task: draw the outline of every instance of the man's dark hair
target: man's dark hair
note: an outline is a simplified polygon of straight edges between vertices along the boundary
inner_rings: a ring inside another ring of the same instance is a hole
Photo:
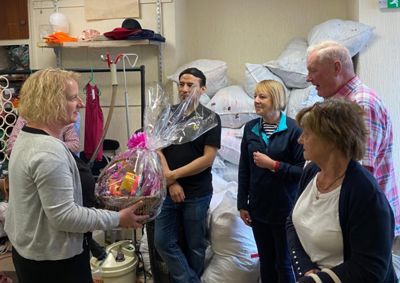
[[[200,79],[200,87],[206,86],[206,78],[203,72],[200,70],[196,68],[192,67],[193,68],[188,68],[182,71],[179,75],[179,81],[181,77],[181,76],[185,74],[194,75],[192,76],[196,77]]]

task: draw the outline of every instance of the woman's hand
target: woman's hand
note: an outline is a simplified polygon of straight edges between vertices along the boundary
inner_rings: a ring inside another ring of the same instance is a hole
[[[268,170],[273,170],[275,162],[275,161],[268,156],[268,155],[261,153],[257,151],[253,153],[253,158],[254,162],[258,167],[263,168],[270,169]]]
[[[315,282],[314,278],[313,278],[308,275],[313,274],[314,274],[320,271],[319,269],[314,269],[307,271],[304,275],[304,276],[298,279],[297,282],[298,283],[315,283]]]
[[[133,228],[137,229],[138,228],[142,228],[142,225],[145,220],[149,218],[149,215],[139,215],[135,214],[136,210],[144,205],[143,201],[139,201],[131,206],[126,208],[119,211],[119,226],[125,228]]]
[[[304,275],[307,276],[312,273],[315,274],[321,270],[318,269],[312,269],[306,272],[305,273]]]
[[[240,212],[240,216],[243,221],[246,225],[251,226],[251,222],[252,222],[249,212],[247,210],[241,209]]]
[[[171,199],[176,203],[180,203],[184,201],[185,197],[184,191],[182,187],[179,183],[175,182],[168,187]]]

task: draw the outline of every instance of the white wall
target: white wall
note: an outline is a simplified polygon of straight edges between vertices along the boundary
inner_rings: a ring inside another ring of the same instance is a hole
[[[359,21],[358,1],[359,0],[349,0],[347,6],[348,14],[351,20],[358,21]]]
[[[228,75],[231,79],[233,84],[242,84],[244,79],[244,63],[263,63],[277,58],[289,40],[295,37],[306,37],[311,27],[324,21],[333,18],[349,19],[348,6],[348,0],[337,0],[333,1],[327,0],[250,0],[177,0],[177,2],[183,1],[187,2],[186,20],[185,27],[187,31],[185,44],[187,49],[186,61],[203,58],[224,60],[228,63]]]
[[[380,10],[378,6],[378,1],[374,0],[358,0],[359,9],[359,21],[375,27],[374,34],[374,38],[364,51],[360,53],[358,65],[358,72],[362,80],[373,89],[375,89],[386,105],[389,113],[392,119],[394,130],[394,142],[393,155],[395,163],[395,170],[397,177],[398,188],[400,188],[400,126],[399,122],[400,118],[400,101],[399,97],[400,87],[400,53],[399,49],[400,45],[400,33],[399,29],[400,23],[400,9],[390,10]]]

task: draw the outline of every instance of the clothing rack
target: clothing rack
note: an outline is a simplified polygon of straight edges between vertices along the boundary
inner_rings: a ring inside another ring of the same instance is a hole
[[[145,98],[145,66],[141,64],[141,66],[133,68],[126,68],[125,71],[128,72],[140,72],[140,84],[141,116],[141,126],[143,129],[144,123]],[[110,72],[110,69],[106,68],[98,68],[94,69],[84,68],[65,68],[65,70],[80,73],[98,73],[102,72],[103,73]],[[0,75],[7,75],[22,74],[29,75],[39,70],[39,69],[16,70],[0,69]],[[123,69],[119,68],[116,72],[123,72]]]

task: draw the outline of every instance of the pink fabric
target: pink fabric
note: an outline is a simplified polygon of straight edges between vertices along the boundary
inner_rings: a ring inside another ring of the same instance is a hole
[[[86,100],[85,123],[84,148],[84,153],[86,158],[90,159],[95,151],[98,144],[103,134],[103,125],[104,121],[103,114],[102,110],[100,106],[99,91],[96,85],[92,85],[88,83],[85,88],[86,92]],[[103,147],[102,144],[96,156],[96,160],[98,161],[102,160],[103,152]]]
[[[395,231],[395,235],[400,235],[400,206],[394,168],[392,156],[393,140],[392,123],[387,111],[382,101],[377,95],[375,91],[369,88],[361,82],[357,75],[338,91],[337,97],[343,97],[354,102],[363,107],[365,114],[364,118],[366,127],[369,133],[367,140],[365,155],[361,164],[372,169],[372,173],[385,194],[394,212],[396,226]]]
[[[63,136],[62,138],[67,147],[74,153],[78,153],[80,149],[80,144],[79,137],[74,128],[74,124],[70,124],[64,128]],[[7,154],[10,155],[14,144],[17,137],[22,128],[27,124],[27,121],[21,117],[19,117],[16,122],[14,126],[11,134],[8,140],[7,141]]]

